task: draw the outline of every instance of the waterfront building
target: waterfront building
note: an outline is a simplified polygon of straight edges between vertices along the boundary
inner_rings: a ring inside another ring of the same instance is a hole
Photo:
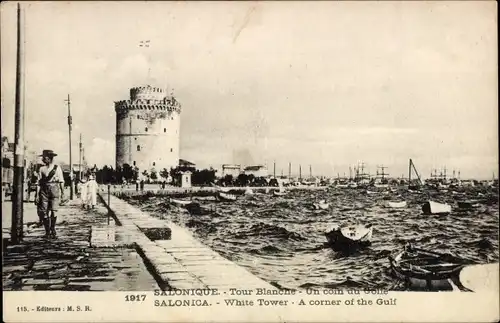
[[[254,166],[248,166],[244,168],[244,174],[248,175],[252,175],[256,177],[268,177],[268,171],[266,166],[262,165],[256,165]]]
[[[235,178],[239,176],[241,172],[241,165],[233,164],[223,164],[222,167],[222,177],[225,177],[226,175],[230,175],[234,177],[232,178]]]
[[[153,169],[174,168],[179,165],[180,131],[180,120],[181,106],[174,96],[168,95],[162,88],[147,86],[130,88],[130,99],[115,102],[116,122],[116,167],[126,164],[138,168],[140,172]]]

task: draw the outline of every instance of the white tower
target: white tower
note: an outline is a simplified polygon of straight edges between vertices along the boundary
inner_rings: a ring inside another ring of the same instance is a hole
[[[168,96],[163,89],[149,86],[130,88],[130,99],[115,102],[116,122],[116,167],[126,164],[138,167],[140,172],[153,169],[159,171],[164,168],[168,170],[172,167],[177,167],[179,162],[180,130],[180,120],[181,104],[172,96]]]

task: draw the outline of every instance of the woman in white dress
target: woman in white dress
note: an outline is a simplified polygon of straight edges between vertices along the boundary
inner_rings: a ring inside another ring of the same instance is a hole
[[[91,174],[87,183],[87,202],[89,207],[94,208],[97,203],[97,193],[98,185],[93,174]]]
[[[87,206],[88,193],[87,186],[88,183],[86,174],[84,175],[80,181],[79,189],[80,191],[81,206],[85,209]]]

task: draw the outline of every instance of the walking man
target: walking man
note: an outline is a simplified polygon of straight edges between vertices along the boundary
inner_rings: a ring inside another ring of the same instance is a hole
[[[64,179],[62,170],[60,166],[54,163],[54,157],[58,155],[51,150],[43,150],[41,157],[44,164],[39,171],[38,178],[39,178],[37,190],[37,209],[39,216],[42,220],[45,230],[45,237],[50,238],[56,238],[56,232],[55,227],[57,219],[57,211],[60,203],[60,199],[64,199]]]

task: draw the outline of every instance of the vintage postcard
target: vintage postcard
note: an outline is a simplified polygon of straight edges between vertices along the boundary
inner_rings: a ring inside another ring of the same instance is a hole
[[[499,264],[497,2],[491,1],[368,1],[214,2],[82,1],[50,2],[9,1],[1,3],[2,241],[3,321],[10,322],[498,322],[499,318]]]

